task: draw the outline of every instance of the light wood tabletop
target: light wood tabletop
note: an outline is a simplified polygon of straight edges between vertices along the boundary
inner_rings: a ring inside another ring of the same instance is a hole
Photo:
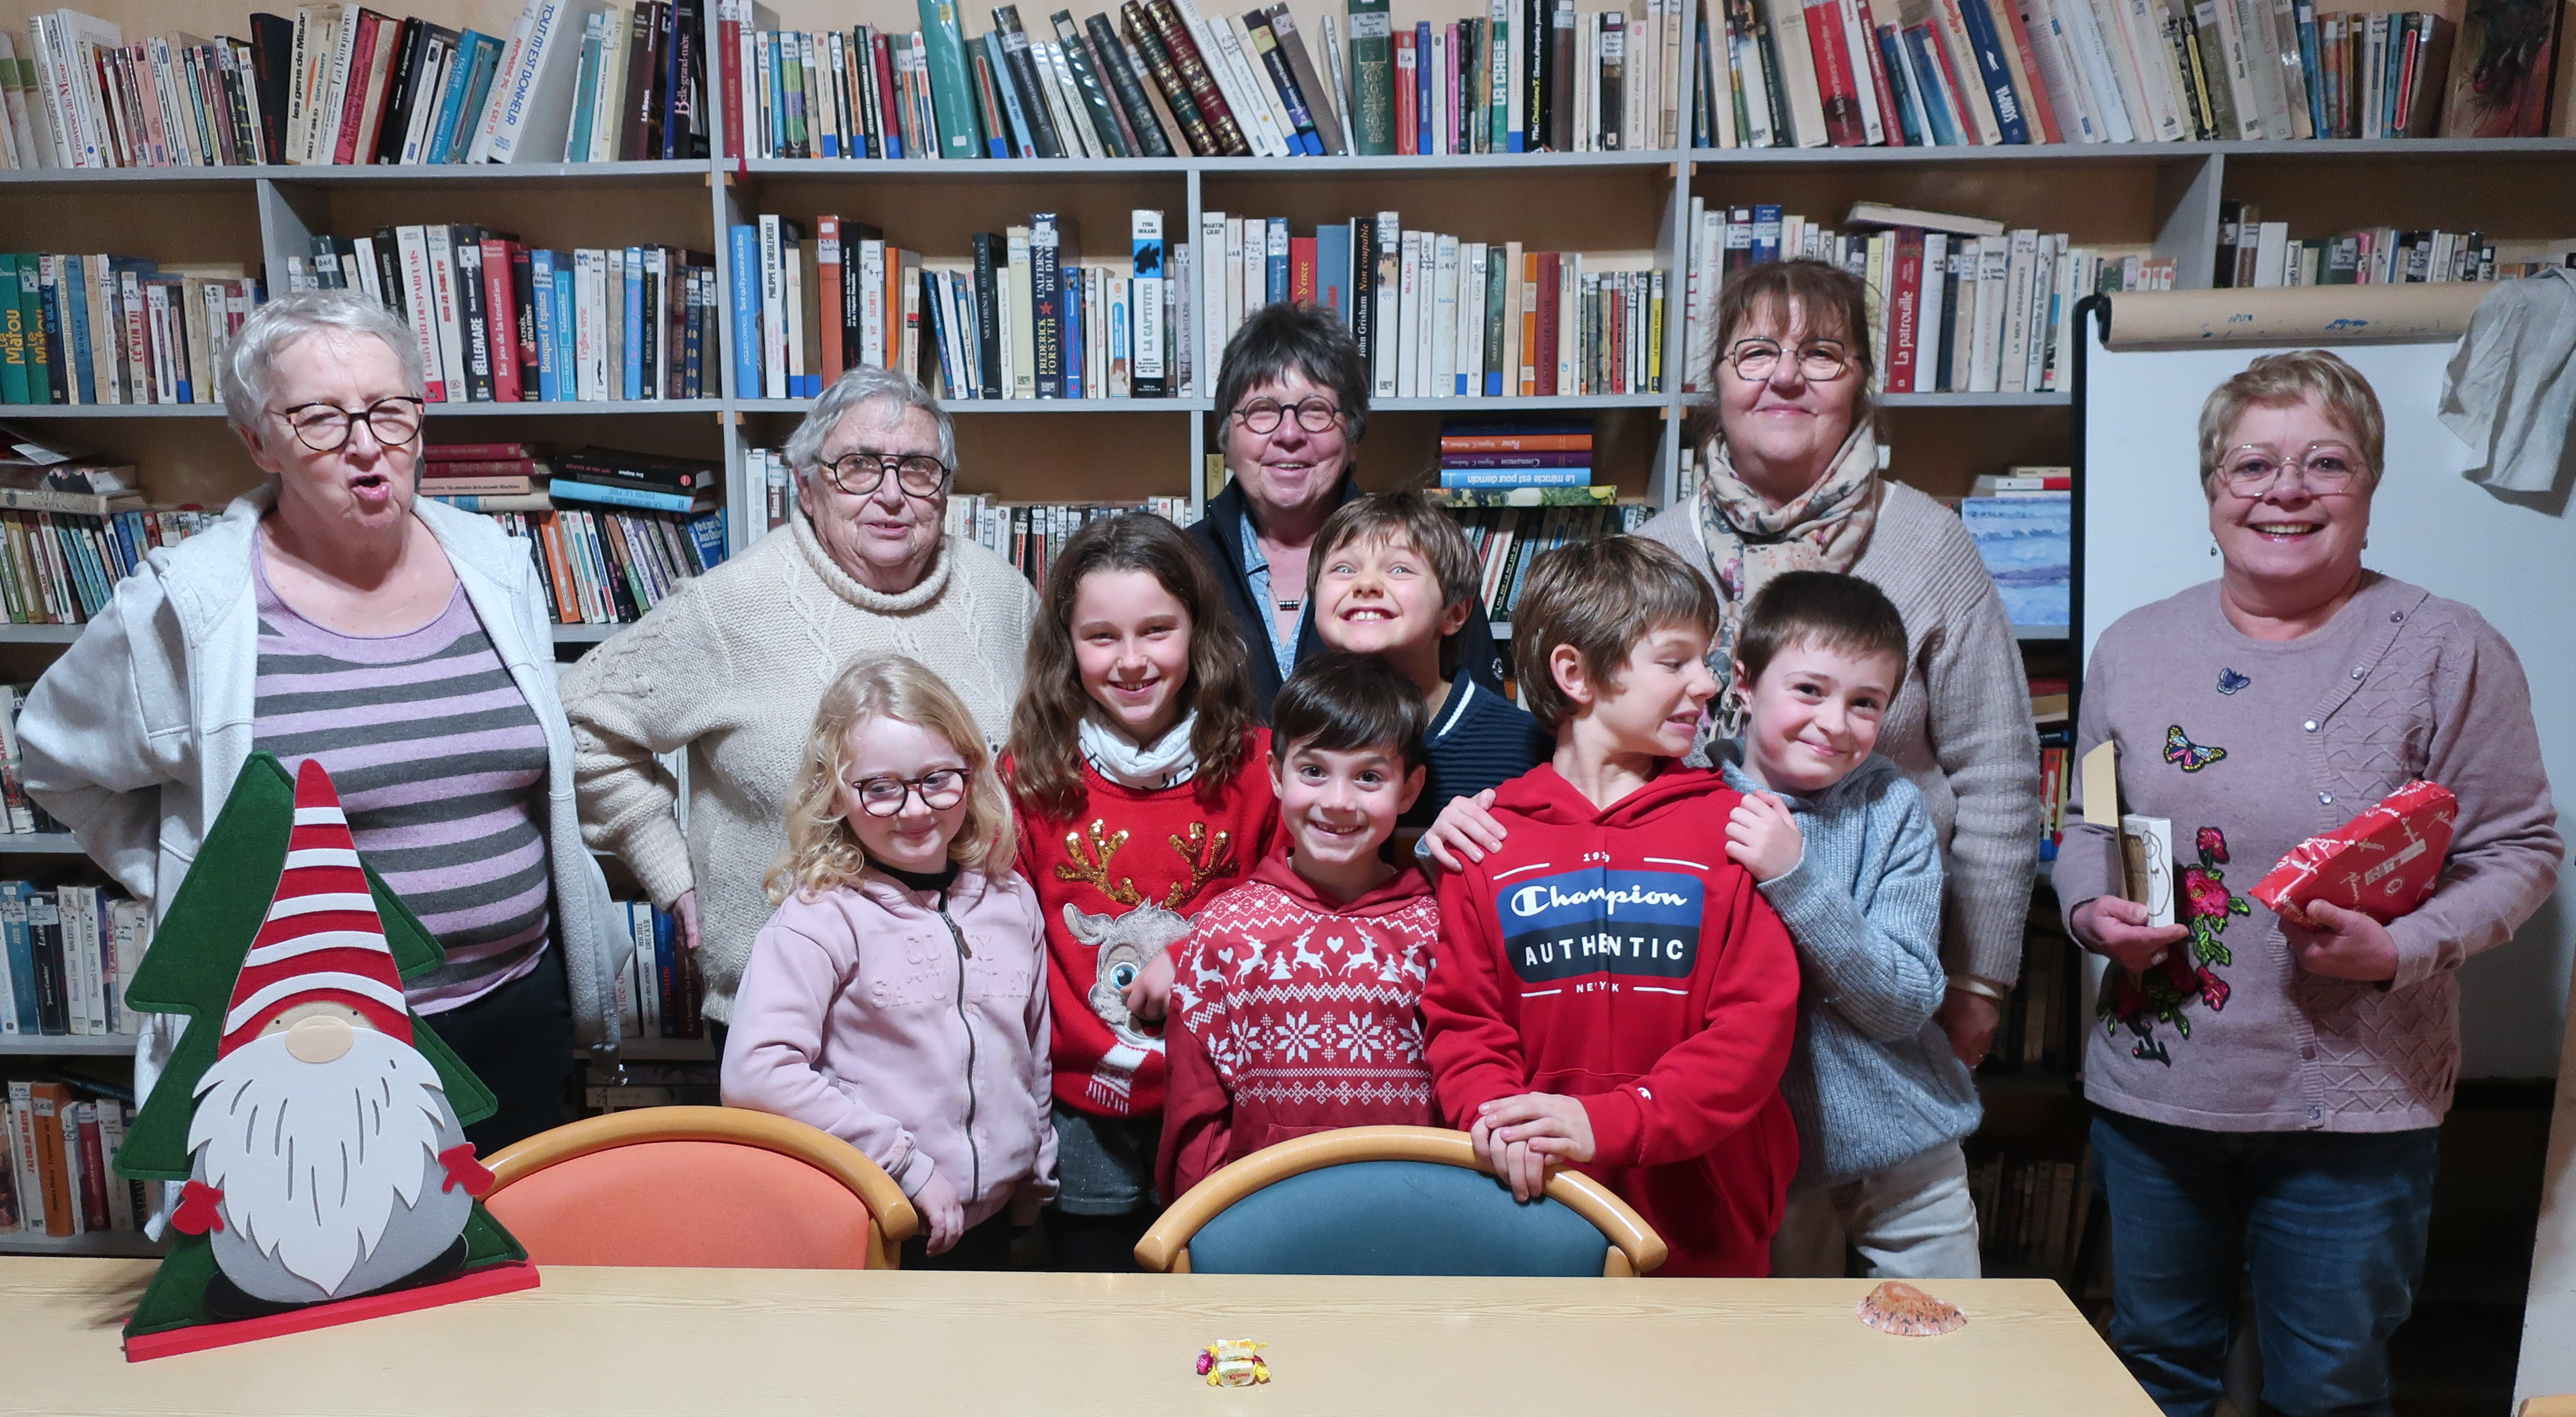
[[[552,1268],[532,1291],[133,1365],[122,1360],[117,1330],[151,1275],[148,1260],[0,1259],[0,1333],[11,1356],[0,1412],[142,1417],[451,1414],[762,1414],[906,1412],[1044,1414],[1407,1414],[1768,1414],[2155,1417],[2156,1409],[2055,1285],[2035,1279],[1929,1283],[1971,1316],[1963,1330],[1937,1338],[1897,1338],[1866,1328],[1853,1314],[1868,1281],[1447,1279]],[[1266,1341],[1273,1383],[1253,1389],[1210,1389],[1192,1371],[1198,1349],[1227,1337]]]

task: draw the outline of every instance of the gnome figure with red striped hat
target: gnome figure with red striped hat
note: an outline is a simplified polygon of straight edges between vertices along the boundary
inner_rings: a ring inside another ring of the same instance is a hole
[[[206,1305],[220,1316],[243,1316],[435,1281],[461,1266],[472,1201],[490,1188],[432,1063],[417,1049],[401,979],[336,792],[322,767],[307,759],[297,777],[292,831],[283,872],[221,1016],[217,1058],[198,1079],[188,1137],[190,1171],[171,1221],[183,1233],[208,1235],[221,1277],[209,1285]]]

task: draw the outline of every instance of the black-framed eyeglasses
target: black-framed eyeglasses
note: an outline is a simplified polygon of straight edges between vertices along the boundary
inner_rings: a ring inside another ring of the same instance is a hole
[[[908,496],[927,499],[942,493],[953,471],[936,456],[925,454],[904,455],[859,451],[819,464],[821,470],[834,487],[847,495],[866,496],[874,494],[883,484],[890,468],[900,490]]]
[[[1763,382],[1772,377],[1784,353],[1784,347],[1776,340],[1756,337],[1738,341],[1721,360],[1733,366],[1736,376],[1747,382]],[[1846,346],[1833,340],[1811,340],[1800,345],[1797,354],[1798,366],[1803,377],[1810,382],[1831,382],[1844,376],[1851,369],[1851,356]]]
[[[353,412],[329,403],[310,403],[276,412],[276,416],[288,423],[299,442],[315,452],[334,452],[345,446],[357,421],[365,421],[377,443],[386,447],[404,447],[419,437],[423,425],[425,404],[421,399],[404,396],[377,400],[363,410]]]
[[[1338,426],[1343,413],[1338,406],[1321,397],[1309,397],[1291,405],[1284,405],[1278,400],[1264,397],[1251,400],[1232,411],[1232,417],[1251,433],[1268,434],[1277,430],[1292,410],[1300,428],[1311,433],[1325,433]]]
[[[2311,443],[2298,456],[2286,457],[2271,445],[2249,444],[2230,449],[2223,457],[2216,474],[2232,494],[2251,500],[2265,495],[2285,476],[2297,476],[2318,493],[2333,494],[2348,490],[2367,468],[2358,451],[2340,442]]]
[[[911,779],[888,776],[872,777],[850,784],[867,814],[879,817],[893,817],[900,813],[909,797],[917,792],[926,808],[936,811],[952,808],[964,799],[969,775],[962,769],[940,768]]]

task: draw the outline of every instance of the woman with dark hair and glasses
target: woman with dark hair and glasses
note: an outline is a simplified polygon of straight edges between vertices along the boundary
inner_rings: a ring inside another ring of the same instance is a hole
[[[321,289],[264,305],[237,335],[222,387],[229,421],[267,478],[206,531],[143,562],[34,690],[20,722],[28,789],[120,884],[164,912],[252,751],[273,753],[292,771],[311,758],[332,773],[360,851],[446,950],[445,966],[406,985],[410,1003],[499,1098],[499,1113],[466,1129],[479,1153],[561,1123],[574,1043],[616,1044],[613,968],[625,953],[599,869],[581,841],[573,797],[573,740],[558,697],[546,603],[526,541],[507,537],[490,519],[413,497],[424,427],[419,346],[401,320],[361,293]],[[153,1087],[179,1033],[172,1015],[147,1014],[137,1056],[137,1093]]]
[[[1007,738],[1037,597],[1026,578],[988,548],[942,531],[958,457],[951,419],[916,379],[881,367],[859,366],[829,386],[784,445],[797,489],[789,524],[667,598],[636,625],[587,654],[566,676],[562,693],[574,727],[581,811],[590,842],[625,860],[656,905],[674,913],[687,946],[700,951],[705,1013],[720,1047],[752,941],[771,911],[761,883],[788,843],[782,812],[806,759],[806,736],[824,692],[850,662],[899,654],[927,666],[958,694],[990,750]],[[687,749],[688,829],[680,828],[677,787],[655,756]]]
[[[1297,663],[1325,648],[1306,604],[1308,553],[1327,516],[1361,494],[1355,474],[1355,449],[1369,416],[1370,376],[1366,358],[1336,314],[1313,306],[1280,302],[1254,312],[1226,345],[1217,379],[1218,442],[1232,479],[1188,533],[1219,573],[1234,628],[1246,647],[1248,675],[1266,722],[1271,702]],[[1502,674],[1491,631],[1479,606],[1458,638],[1465,648],[1464,667],[1489,689],[1500,692]]]

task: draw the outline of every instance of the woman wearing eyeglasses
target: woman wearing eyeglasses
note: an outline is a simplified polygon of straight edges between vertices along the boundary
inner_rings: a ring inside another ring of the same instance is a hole
[[[1361,495],[1356,476],[1356,447],[1369,417],[1370,375],[1365,357],[1340,319],[1326,309],[1280,301],[1253,313],[1228,342],[1217,377],[1218,439],[1231,480],[1188,534],[1218,572],[1236,633],[1246,646],[1246,669],[1266,723],[1272,701],[1296,664],[1325,648],[1306,602],[1308,552],[1324,522],[1338,506]],[[1455,638],[1464,649],[1462,665],[1478,682],[1499,693],[1502,675],[1492,632],[1478,606]]]
[[[2149,926],[2145,906],[2121,899],[2120,846],[2112,832],[2071,818],[2054,876],[2073,937],[2111,961],[2083,1071],[2112,1229],[2115,1311],[2110,1337],[2133,1373],[2168,1414],[2213,1410],[2240,1284],[2252,1281],[2267,1410],[2297,1413],[2390,1411],[2386,1338],[2407,1317],[2424,1256],[2439,1134],[2460,1062],[2455,970],[2469,956],[2503,942],[2554,889],[2561,846],[2523,672],[2512,649],[2474,610],[2366,569],[2362,561],[2382,458],[2383,412],[2367,381],[2334,354],[2313,350],[2262,357],[2211,393],[2199,418],[2200,469],[2220,577],[2125,615],[2104,631],[2088,664],[2076,752],[2117,742],[2120,810],[2170,820],[2177,857],[2176,925]],[[2419,777],[2457,795],[2455,833],[2431,898],[2389,922],[2320,901],[2295,922],[2250,899],[2249,891],[2300,840],[2327,833]]]
[[[572,738],[557,695],[546,603],[527,546],[486,519],[413,497],[424,428],[419,348],[400,319],[363,294],[324,289],[264,305],[237,335],[223,386],[228,419],[268,481],[237,500],[215,526],[143,563],[35,688],[20,722],[30,794],[73,829],[83,848],[135,896],[165,911],[252,751],[275,754],[290,772],[316,759],[332,774],[360,852],[446,949],[444,967],[406,983],[410,1003],[499,1098],[500,1112],[466,1131],[480,1153],[560,1123],[574,1041],[616,1042],[610,900],[575,820]],[[177,1039],[171,1015],[148,1014],[137,1055],[138,1094],[150,1090]]]
[[[964,702],[988,750],[1007,738],[1037,596],[1021,573],[980,544],[942,532],[957,460],[953,425],[934,397],[908,375],[860,365],[827,388],[784,446],[797,491],[789,523],[706,575],[690,580],[635,625],[586,655],[567,675],[562,689],[575,734],[581,811],[591,843],[622,858],[657,905],[673,913],[704,977],[704,1012],[721,1044],[751,942],[771,911],[761,883],[787,843],[782,813],[805,759],[806,734],[827,686],[853,661],[901,654],[933,670]],[[688,830],[679,825],[676,787],[655,756],[687,749]]]
[[[1799,260],[1759,265],[1729,276],[1717,312],[1716,360],[1702,386],[1713,390],[1713,424],[1696,487],[1642,529],[1702,569],[1718,592],[1723,619],[1709,657],[1723,690],[1702,733],[1730,739],[1741,727],[1742,703],[1731,682],[1734,639],[1751,598],[1776,575],[1789,570],[1844,571],[1874,582],[1898,607],[1911,645],[1905,680],[1883,718],[1877,749],[1906,769],[1932,809],[1947,863],[1942,953],[1949,986],[1936,1014],[1961,1061],[1974,1068],[1991,1046],[2002,999],[2016,980],[2042,822],[2036,737],[2028,714],[2026,673],[2000,598],[1958,516],[1914,488],[1881,473],[1869,392],[1873,372],[1865,287],[1856,277],[1821,261]],[[1840,1273],[1838,1235],[1828,1226],[1809,1258]]]

